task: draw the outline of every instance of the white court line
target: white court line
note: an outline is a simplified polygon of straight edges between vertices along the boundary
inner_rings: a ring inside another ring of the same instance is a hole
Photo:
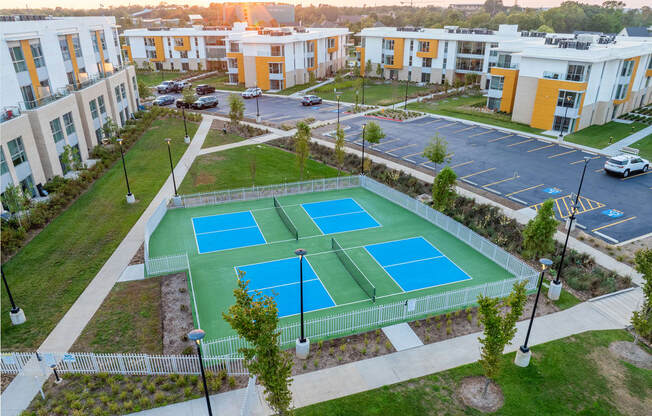
[[[250,289],[246,292],[262,291],[261,292],[265,290],[272,289],[280,287],[284,287],[287,286],[301,284],[299,283],[301,282],[297,281],[296,282],[292,282],[283,284],[261,288],[256,288]],[[317,278],[313,278],[315,279],[310,279],[302,281],[305,283],[312,281],[316,281],[320,279]]]
[[[424,261],[441,258],[445,257],[442,255],[440,256],[435,256],[427,258],[423,258],[409,261],[392,264],[383,267],[387,268],[392,267],[399,266],[412,263]]]
[[[336,214],[326,215],[319,216],[317,217],[312,217],[315,219],[331,217],[346,215],[361,213],[362,213],[366,212],[364,210],[360,210],[358,211],[354,211]]]
[[[255,225],[253,225],[245,227],[240,227],[228,229],[218,230],[204,232],[198,233],[194,233],[197,235],[202,235],[216,233],[230,231],[246,229],[253,228],[257,228],[257,224]]]

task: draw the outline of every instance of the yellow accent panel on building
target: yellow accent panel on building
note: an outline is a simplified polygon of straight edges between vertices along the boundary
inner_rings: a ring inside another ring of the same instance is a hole
[[[33,89],[34,94],[36,99],[40,99],[40,83],[37,71],[29,42],[29,40],[20,40],[21,47],[28,70]]]
[[[646,72],[645,76],[648,77],[652,77],[652,69],[647,69]]]
[[[104,63],[105,65],[104,57],[104,53],[101,40],[101,36],[100,36],[103,31],[99,30],[97,31],[96,32],[97,44],[100,55],[100,59],[103,72],[105,70]]]
[[[190,37],[188,36],[183,36],[181,37],[174,37],[175,41],[175,43],[177,39],[181,39],[182,41],[183,42],[181,46],[176,46],[176,42],[173,50],[180,51],[189,51],[191,50],[191,46]]]
[[[384,38],[384,40],[394,40],[394,65],[385,65],[384,67],[387,69],[403,69],[404,43],[405,39],[401,38]]]
[[[360,75],[364,77],[365,75],[365,67],[366,63],[365,58],[365,48],[358,46],[355,51],[360,53]]]
[[[310,71],[315,70],[318,66],[318,42],[317,40],[314,40],[306,42],[313,42],[314,46],[313,50],[314,54],[313,66],[312,67],[308,67],[307,70]]]
[[[226,58],[233,58],[237,60],[238,70],[238,82],[240,83],[244,83],[245,81],[244,70],[244,58],[243,53],[235,52],[227,52],[226,56],[228,57]]]
[[[79,83],[80,82],[79,71],[77,60],[72,39],[72,35],[66,35],[66,39],[67,45],[71,59],[74,75],[75,82]]]
[[[548,79],[539,79],[538,81],[531,123],[530,124],[531,127],[538,128],[545,130],[549,130],[553,127],[554,115],[560,90],[574,91],[581,92],[586,90],[587,85],[586,81],[581,83],[577,82]],[[581,114],[585,94],[583,94],[581,100],[578,114]]]
[[[327,39],[334,39],[334,47],[330,48],[327,49],[327,52],[330,53],[336,52],[339,47],[339,37],[337,36],[333,36],[335,37],[330,37]]]
[[[519,71],[514,69],[508,69],[504,68],[492,67],[490,70],[491,75],[503,76],[503,89],[500,108],[500,111],[507,113],[512,113],[514,104]]]
[[[637,70],[640,60],[640,56],[635,57],[624,60],[625,61],[634,61],[634,64],[629,83],[627,93],[625,97],[625,98],[618,100],[614,100],[614,104],[621,104],[627,101],[630,97],[634,81],[636,76]]]
[[[127,53],[128,58],[131,63],[134,63],[131,49],[129,45],[122,45],[122,50],[125,50]]]
[[[257,86],[263,90],[270,90],[270,82],[269,63],[280,63],[284,64],[286,58],[282,56],[278,57],[274,57],[256,56],[256,74]],[[285,82],[285,67],[283,67],[283,79]]]
[[[426,58],[430,58],[434,59],[437,57],[438,49],[438,40],[426,39],[418,39],[418,42],[426,43],[430,43],[428,52],[423,52],[417,51],[416,55],[417,57]]]
[[[165,60],[165,52],[164,48],[163,37],[161,36],[151,36],[153,37],[148,37],[145,39],[153,39],[155,48],[156,56],[156,58],[151,58],[150,61],[155,62],[164,62]]]

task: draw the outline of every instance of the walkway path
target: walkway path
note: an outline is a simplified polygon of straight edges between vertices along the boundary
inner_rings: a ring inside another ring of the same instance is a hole
[[[652,135],[652,126],[649,126],[641,130],[624,138],[613,144],[602,149],[602,152],[606,153],[610,155],[614,155],[619,154],[623,147],[629,146],[649,135]]]
[[[326,80],[314,85],[300,91],[294,93],[289,96],[294,97],[300,97],[304,95],[308,92],[316,89],[322,86],[330,83],[334,81],[334,78],[328,78]]]

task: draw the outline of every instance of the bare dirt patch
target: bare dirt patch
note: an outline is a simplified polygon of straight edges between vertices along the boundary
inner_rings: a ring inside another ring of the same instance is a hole
[[[163,331],[163,354],[178,354],[187,353],[190,346],[187,336],[188,332],[193,329],[193,323],[186,274],[184,273],[178,273],[162,277],[161,286],[161,304]]]
[[[0,377],[0,392],[3,392],[8,385],[12,382],[16,375],[14,374],[2,374]]]
[[[209,185],[215,183],[216,179],[214,175],[211,175],[205,172],[200,172],[195,178],[194,182],[193,182],[195,186],[202,185]]]
[[[614,356],[631,364],[637,367],[652,370],[652,356],[639,346],[632,342],[624,341],[614,341],[609,346],[609,350]]]
[[[463,403],[468,406],[485,413],[490,413],[495,412],[503,406],[504,402],[504,397],[502,391],[499,386],[492,381],[489,385],[487,389],[486,395],[483,395],[487,378],[480,376],[464,378],[460,384],[459,395]]]
[[[144,244],[141,244],[140,248],[138,250],[130,262],[129,265],[133,265],[140,264],[144,263]]]

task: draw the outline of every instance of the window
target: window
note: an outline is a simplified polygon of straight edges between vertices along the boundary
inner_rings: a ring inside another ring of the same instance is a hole
[[[31,45],[30,46],[32,52],[34,63],[36,67],[37,68],[45,66],[45,64],[41,46],[40,43],[39,44],[35,44]]]
[[[63,58],[64,61],[71,60],[71,57],[70,52],[68,47],[68,43],[66,38],[65,36],[59,38],[60,48],[62,52]]]
[[[107,48],[106,44],[104,31],[101,31],[100,36],[101,45],[103,50],[107,50]]]
[[[5,174],[9,172],[8,165],[6,162],[4,154],[4,150],[3,152],[1,145],[0,148],[0,174],[4,175]]]
[[[430,73],[421,73],[421,82],[426,83],[430,83]]]
[[[511,55],[501,54],[498,58],[498,62],[497,66],[503,68],[510,68],[511,66]]]
[[[314,52],[314,42],[310,41],[308,41],[306,46],[307,48],[307,52]]]
[[[199,38],[195,37],[194,38],[195,47],[197,48],[199,47],[198,43],[198,39]]]
[[[189,69],[189,64],[187,62],[184,62],[180,65],[182,66],[182,70],[184,71],[188,71]]]
[[[314,57],[310,57],[308,58],[307,59],[307,67],[309,68],[313,68],[314,66]]]
[[[36,104],[35,102],[35,98],[33,89],[31,85],[21,86],[21,91],[22,95],[27,107],[30,108],[34,108],[32,107]]]
[[[412,40],[410,40],[410,52],[412,52],[414,48],[414,41]]]
[[[155,46],[155,42],[154,38],[148,38],[150,37],[146,38],[145,39],[145,45],[148,46]]]
[[[12,59],[15,70],[18,73],[22,72],[27,71],[27,66],[24,57],[22,49],[19,45],[15,47],[10,47],[9,49]]]
[[[424,67],[428,68],[432,66],[432,58],[422,58],[422,67]]]
[[[489,97],[487,103],[487,107],[492,110],[496,111],[500,110],[501,98],[497,98]]]
[[[624,63],[621,72],[620,76],[629,76],[632,74],[634,61],[624,61]]]
[[[412,66],[413,58],[410,54],[409,59],[409,61],[408,66]]]
[[[32,197],[36,196],[36,190],[35,192],[34,182],[31,174],[30,174],[21,181],[20,182],[21,187],[25,193],[26,193],[32,196]]]
[[[115,89],[115,94],[117,102],[121,102],[121,96],[119,86],[116,86]]]
[[[91,114],[93,119],[98,119],[99,117],[98,111],[97,108],[96,100],[91,100],[89,103]]]
[[[54,142],[57,143],[63,140],[64,140],[63,132],[60,120],[61,119],[57,118],[51,121],[50,120],[50,125],[53,136]]]
[[[231,42],[230,45],[229,51],[231,52],[235,52],[235,53],[239,52],[239,44],[237,43]],[[309,44],[310,46],[310,43]]]
[[[12,161],[13,166],[15,167],[27,161],[27,157],[22,140],[22,136],[8,142],[8,146],[10,157]]]
[[[134,76],[132,76],[132,84],[134,92],[137,94],[138,90],[138,86],[137,84],[136,77]]]
[[[330,49],[335,47],[335,39],[333,38],[328,38],[327,41],[327,47]]]
[[[555,116],[553,124],[553,130],[556,131],[565,132],[569,132],[572,128],[571,122],[572,120],[571,118],[556,116]]]
[[[71,71],[66,73],[68,82],[68,84],[75,84],[74,73]]]
[[[389,55],[385,57],[385,64],[388,65],[393,65],[394,63],[394,57],[393,55]]]
[[[95,32],[91,32],[91,36],[93,48],[95,53],[98,54],[99,54],[99,48],[98,44],[97,33]],[[98,56],[100,55],[95,55]]]
[[[147,50],[146,53],[147,58],[150,59],[155,59],[157,57],[156,52],[151,50]]]
[[[103,136],[103,132],[102,127],[100,127],[95,130],[95,134],[97,139],[98,144],[101,143]]]
[[[184,46],[184,39],[182,38],[175,38],[175,46],[178,47]],[[168,37],[168,46],[170,46],[170,40]]]
[[[120,126],[123,126],[125,121],[125,119],[122,111],[119,112],[120,120]]]
[[[105,100],[104,99],[103,95],[101,95],[97,97],[97,103],[99,108],[99,112],[102,114],[106,114]]]
[[[566,80],[580,82],[584,80],[584,75],[585,67],[584,65],[580,65],[570,64],[567,71]]]
[[[188,52],[186,51],[180,51],[180,57],[183,58],[188,58]]]
[[[384,49],[390,50],[394,50],[394,40],[392,39],[385,39],[384,42]]]
[[[492,75],[490,80],[489,89],[498,90],[502,91],[503,90],[504,78],[503,76],[498,76]]]
[[[577,108],[576,104],[579,104],[579,99],[580,94],[576,92],[568,91],[563,91],[563,90],[559,92],[557,103],[557,107],[572,108]]]
[[[283,46],[278,46],[272,45],[271,48],[271,56],[283,56]]]
[[[281,63],[269,63],[269,73],[272,74],[282,74],[283,72],[283,64]]]
[[[448,51],[448,41],[445,41],[444,44],[444,53],[445,55]]]
[[[447,58],[444,58],[443,61],[442,69],[445,71],[447,64]]]
[[[621,100],[625,98],[627,94],[629,83],[625,83],[627,84],[619,84],[617,87],[616,92],[615,99]]]
[[[72,38],[72,40],[75,56],[81,59],[82,55],[80,43],[79,37],[77,35],[73,35]]]
[[[64,113],[63,118],[66,133],[69,136],[76,133],[75,129],[72,112],[69,112],[65,114]]]
[[[125,85],[126,84],[122,83],[120,85],[121,94],[123,99],[126,100],[126,90]]]
[[[430,52],[430,42],[419,42],[419,52]]]

